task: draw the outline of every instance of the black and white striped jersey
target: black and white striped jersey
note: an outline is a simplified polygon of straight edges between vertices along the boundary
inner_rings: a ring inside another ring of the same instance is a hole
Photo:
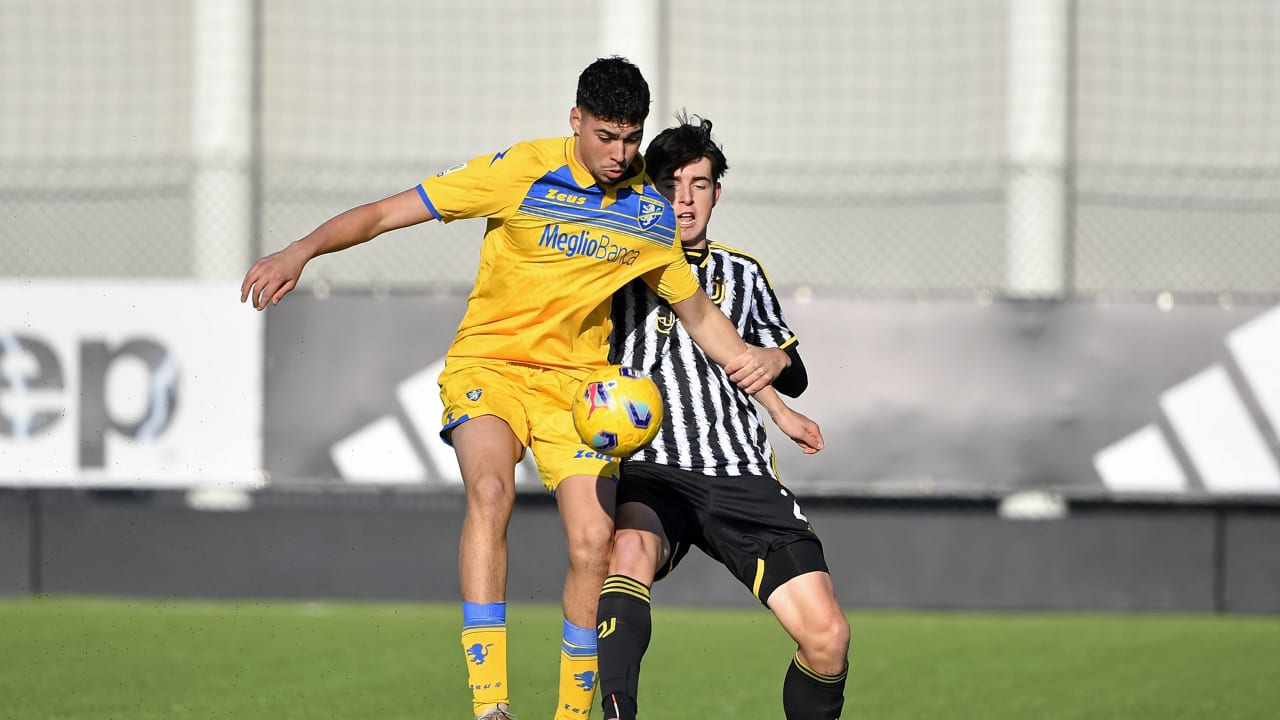
[[[776,477],[772,451],[757,404],[731,380],[725,371],[705,355],[679,323],[671,307],[659,298],[639,279],[615,293],[612,306],[611,362],[640,369],[651,375],[663,391],[665,410],[662,427],[652,444],[632,456],[633,460],[672,465],[697,473],[715,476],[762,475]],[[703,288],[749,344],[787,349],[797,341],[784,319],[781,307],[760,263],[749,254],[712,242],[705,250],[687,252],[689,263]]]

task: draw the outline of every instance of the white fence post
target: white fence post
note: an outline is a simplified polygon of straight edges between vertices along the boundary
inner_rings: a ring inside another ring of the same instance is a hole
[[[1013,298],[1059,299],[1067,293],[1067,185],[1066,164],[1069,147],[1071,0],[1016,0],[1010,3],[1008,70],[1008,160],[1006,194],[1007,243],[1005,293]]]
[[[645,128],[645,145],[660,130],[670,124],[671,114],[665,103],[665,62],[662,56],[662,0],[632,0],[625,2],[597,0],[599,14],[601,45],[600,56],[620,55],[628,59],[639,67],[650,86],[652,102]]]
[[[192,275],[199,280],[221,280],[240,277],[253,253],[253,184],[252,180],[254,44],[255,24],[254,0],[193,0],[193,85],[192,140],[195,169],[191,187],[193,260]]]

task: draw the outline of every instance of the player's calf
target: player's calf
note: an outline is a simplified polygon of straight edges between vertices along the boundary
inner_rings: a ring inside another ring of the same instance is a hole
[[[652,622],[649,586],[623,575],[610,575],[604,582],[597,613],[597,631],[600,654],[600,689],[605,720],[634,720],[637,712],[638,681],[641,664],[652,634]]]
[[[786,720],[839,720],[843,708],[847,669],[836,675],[818,673],[804,663],[797,654],[792,660],[784,679],[783,692],[783,706]]]

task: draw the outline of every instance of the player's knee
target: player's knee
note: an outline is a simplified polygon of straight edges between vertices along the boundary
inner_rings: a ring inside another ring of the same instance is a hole
[[[592,523],[574,527],[568,534],[568,552],[571,565],[578,568],[607,568],[613,545],[613,527],[607,523]]]
[[[632,557],[643,553],[645,547],[643,536],[638,531],[627,529],[621,529],[616,532],[614,539],[614,546],[613,551],[615,556],[622,557]]]
[[[610,568],[612,573],[625,575],[635,578],[651,577],[657,563],[658,549],[655,544],[656,538],[636,530],[619,530],[614,537]]]
[[[847,663],[851,633],[849,623],[843,613],[833,611],[824,617],[814,618],[805,624],[805,630],[798,639],[801,653],[809,665],[819,672],[834,674],[842,672]]]
[[[465,490],[467,504],[466,509],[468,515],[473,518],[482,519],[487,522],[505,525],[509,519],[514,505],[514,488],[499,480],[483,480],[467,483]]]

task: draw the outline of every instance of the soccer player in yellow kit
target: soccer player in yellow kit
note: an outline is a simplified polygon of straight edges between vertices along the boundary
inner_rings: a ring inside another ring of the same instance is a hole
[[[450,168],[408,190],[340,213],[282,250],[259,259],[244,277],[241,298],[261,311],[294,289],[309,259],[368,241],[382,233],[432,220],[487,218],[477,279],[439,380],[444,408],[442,437],[454,447],[467,499],[459,555],[463,616],[462,644],[467,663],[475,717],[487,720],[509,719],[506,630],[507,529],[513,508],[515,468],[527,448],[533,452],[543,484],[556,498],[566,536],[569,564],[563,595],[564,623],[556,720],[582,720],[590,715],[596,683],[596,605],[611,551],[617,464],[584,445],[572,427],[571,400],[582,377],[607,363],[611,294],[638,276],[673,307],[690,336],[745,390],[756,394],[779,428],[806,450],[823,443],[816,423],[787,407],[768,385],[773,378],[760,349],[748,346],[697,283],[682,252],[674,212],[646,174],[638,153],[650,102],[648,85],[637,68],[621,57],[598,58],[579,75],[570,136],[525,142]]]

